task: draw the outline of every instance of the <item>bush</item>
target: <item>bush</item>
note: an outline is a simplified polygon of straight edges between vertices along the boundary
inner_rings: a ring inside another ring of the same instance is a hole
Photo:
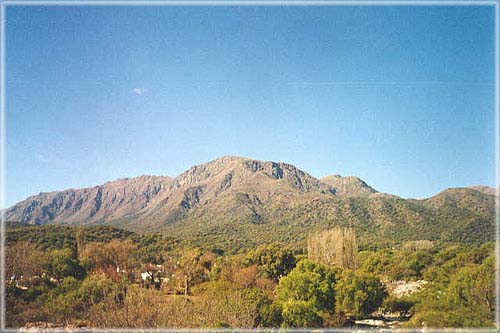
[[[91,306],[100,302],[109,294],[113,291],[115,285],[112,280],[102,275],[93,275],[86,278],[81,284],[79,289],[77,293],[79,300],[87,307]]]
[[[60,250],[53,250],[49,252],[47,260],[44,265],[44,270],[47,275],[57,280],[61,280],[67,277],[73,277],[77,279],[80,279],[84,277],[86,273],[83,267],[79,263],[77,259],[75,258],[75,254],[71,248],[65,248]]]
[[[290,300],[307,302],[311,306],[317,311],[323,311],[334,312],[334,296],[335,276],[333,272],[327,267],[309,260],[302,260],[297,265],[287,276],[281,279],[276,289],[276,297],[277,301],[284,303]]]
[[[445,280],[428,285],[423,290],[413,297],[417,302],[414,315],[409,322],[407,326],[418,327],[494,327],[494,293],[495,285],[494,256],[492,255],[479,264],[470,264],[459,269]],[[448,271],[450,265],[442,265],[441,270]],[[439,269],[437,275],[445,275]],[[451,261],[456,261],[459,256]]]
[[[280,327],[283,321],[282,312],[282,308],[281,304],[277,303],[270,304],[265,304],[261,307],[260,312],[260,326],[265,327]]]
[[[282,327],[302,328],[321,327],[323,323],[322,317],[315,307],[312,303],[306,301],[290,299],[283,303],[282,316]]]
[[[362,272],[354,272],[350,270],[345,270],[342,275],[341,279],[337,282],[335,291],[336,307],[338,312],[342,311],[349,315],[356,317],[363,317],[367,316],[377,309],[388,294],[378,278],[370,274]]]
[[[247,259],[248,264],[257,264],[259,271],[263,277],[269,278],[277,281],[282,277],[288,274],[296,265],[296,259],[292,251],[277,244],[273,244],[260,246],[254,251],[248,254]]]

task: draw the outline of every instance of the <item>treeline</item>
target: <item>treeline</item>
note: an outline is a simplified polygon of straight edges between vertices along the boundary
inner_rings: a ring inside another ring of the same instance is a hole
[[[354,325],[356,320],[376,317],[388,312],[409,318],[402,325],[409,327],[492,327],[494,319],[494,243],[475,245],[410,243],[405,246],[360,252],[354,269],[331,267],[309,260],[304,249],[277,244],[263,245],[242,253],[229,254],[216,247],[201,248],[161,235],[140,235],[109,227],[78,228],[47,226],[7,230],[6,239],[6,318],[8,327],[20,327],[30,323],[50,323],[57,326],[112,327],[221,327],[244,328],[269,327],[342,327]],[[391,280],[426,281],[421,290],[408,296],[396,296],[391,289]]]
[[[79,232],[81,237],[80,241],[82,245],[92,243],[106,243],[112,240],[129,240],[135,244],[138,248],[137,259],[144,262],[155,263],[160,263],[164,261],[163,256],[174,248],[179,246],[181,242],[179,240],[157,233],[143,235],[126,230],[109,226],[95,226],[73,227],[54,225],[46,225],[42,226],[28,226],[16,228],[10,228],[6,229],[5,240],[7,244],[12,244],[21,241],[26,241],[35,245],[42,250],[47,250],[69,248],[77,251],[77,239]]]

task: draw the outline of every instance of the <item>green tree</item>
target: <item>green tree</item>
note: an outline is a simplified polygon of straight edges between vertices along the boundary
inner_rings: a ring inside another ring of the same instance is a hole
[[[74,277],[80,279],[84,277],[86,273],[83,267],[79,263],[77,259],[75,258],[75,254],[73,250],[69,248],[65,248],[60,250],[53,250],[49,252],[47,260],[44,265],[44,270],[47,275],[59,281],[66,277]]]
[[[72,276],[66,276],[61,281],[58,286],[45,295],[42,310],[46,313],[49,320],[61,324],[68,325],[72,320],[82,309],[77,293],[81,282],[76,279]]]
[[[319,312],[315,306],[310,302],[299,300],[288,299],[282,306],[282,327],[304,328],[321,327],[323,323],[323,320]]]
[[[397,274],[396,279],[403,279],[407,280],[412,279],[418,279],[422,278],[422,274],[424,269],[429,266],[432,262],[432,257],[430,253],[423,251],[417,251],[409,254],[409,255],[404,252],[400,254],[403,258],[399,266],[401,271]]]
[[[260,320],[261,318],[260,326],[265,327],[281,327],[283,320],[282,313],[283,309],[281,304],[275,302],[270,304],[263,304],[260,310]]]
[[[427,286],[423,291],[416,295],[412,295],[414,300],[418,301],[413,310],[414,314],[406,325],[408,327],[488,327],[494,326],[494,312],[484,306],[468,306],[452,301],[457,295],[449,295],[449,289],[442,285],[436,285],[432,286]]]
[[[385,289],[378,278],[371,274],[358,271],[354,272],[350,270],[345,270],[342,274],[341,278],[337,282],[335,291],[336,307],[337,311],[341,311],[355,317],[363,317],[368,315],[377,309],[382,303],[387,294]]]
[[[480,265],[472,265],[461,269],[454,277],[448,287],[448,294],[451,302],[456,305],[468,307],[483,307],[492,311],[494,310],[494,285],[495,274],[494,267],[494,258],[492,255]]]
[[[77,297],[85,307],[89,307],[102,301],[109,294],[115,289],[115,285],[112,280],[102,275],[91,275],[84,279],[79,287],[77,293]]]
[[[296,265],[296,259],[294,254],[291,250],[277,244],[272,244],[268,245],[264,245],[260,246],[255,250],[249,253],[247,257],[248,265],[257,264],[260,272],[265,277],[278,281],[283,276],[287,275]]]
[[[335,274],[331,269],[323,265],[306,259],[299,262],[295,268],[286,276],[281,279],[276,289],[276,300],[284,304],[289,300],[302,301],[306,302],[317,311],[325,311],[334,312],[334,302]]]
[[[387,249],[383,249],[376,252],[369,252],[365,254],[366,258],[362,262],[359,269],[366,272],[370,272],[374,274],[381,275],[388,275],[388,269],[394,265],[393,256],[394,256],[392,251]]]

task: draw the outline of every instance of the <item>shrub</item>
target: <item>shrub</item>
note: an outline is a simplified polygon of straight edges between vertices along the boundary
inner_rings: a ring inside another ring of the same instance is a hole
[[[360,272],[354,272],[350,270],[347,270],[343,272],[341,279],[337,282],[335,291],[336,307],[339,312],[342,311],[354,317],[363,317],[368,315],[377,309],[388,294],[378,278],[368,273]]]
[[[318,311],[312,303],[306,301],[290,299],[283,303],[282,318],[282,327],[308,328],[315,327],[321,327],[323,324],[323,319]]]

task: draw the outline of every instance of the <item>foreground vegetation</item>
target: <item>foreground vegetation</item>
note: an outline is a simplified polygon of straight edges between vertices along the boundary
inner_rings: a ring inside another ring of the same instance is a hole
[[[6,232],[6,318],[8,327],[20,327],[30,323],[48,323],[63,326],[106,327],[225,327],[242,328],[265,327],[334,327],[355,325],[356,320],[381,317],[388,313],[403,318],[398,325],[409,327],[493,327],[494,316],[494,246],[493,242],[464,244],[454,243],[409,242],[397,247],[378,248],[359,252],[353,268],[331,267],[308,259],[303,244],[268,244],[238,253],[229,253],[208,243],[202,247],[158,234],[142,235],[110,227],[91,227],[79,228],[55,226],[13,228]],[[393,281],[426,281],[420,289],[408,295],[398,295],[393,289]]]

